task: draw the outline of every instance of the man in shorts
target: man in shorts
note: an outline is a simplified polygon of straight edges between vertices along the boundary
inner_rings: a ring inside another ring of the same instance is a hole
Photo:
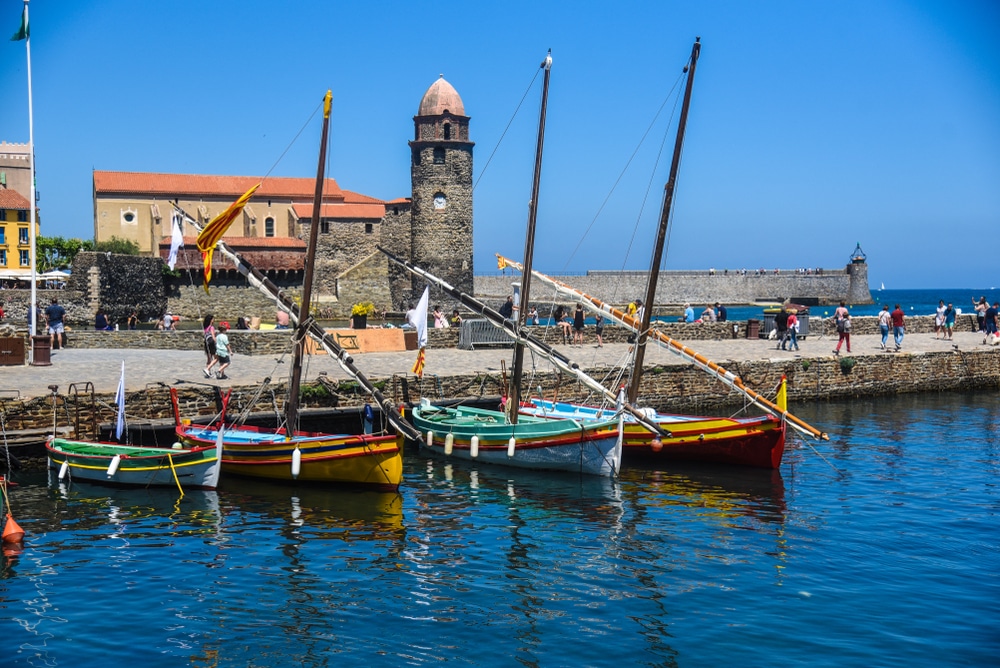
[[[51,348],[65,348],[65,337],[64,320],[66,312],[64,308],[58,304],[57,298],[52,298],[50,306],[45,309],[45,313],[48,323],[48,327],[51,338]],[[57,347],[57,340],[59,344]]]

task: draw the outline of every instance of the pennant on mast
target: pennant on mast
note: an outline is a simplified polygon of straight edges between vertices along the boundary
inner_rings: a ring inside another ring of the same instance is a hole
[[[22,14],[21,26],[18,31],[12,36],[10,41],[19,41],[28,39],[30,36],[30,32],[28,18],[27,4],[26,2]]]

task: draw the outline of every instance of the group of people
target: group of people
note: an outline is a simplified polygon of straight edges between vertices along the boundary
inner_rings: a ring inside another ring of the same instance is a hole
[[[799,351],[798,337],[800,326],[796,312],[789,310],[783,305],[775,317],[775,328],[778,341],[777,348],[783,350]]]
[[[1000,337],[1000,302],[994,301],[991,307],[984,295],[977,301],[973,298],[974,309],[976,313],[979,332],[985,334],[984,342],[989,342],[990,336],[994,339]]]
[[[231,364],[231,351],[228,337],[229,323],[225,321],[221,322],[217,329],[214,325],[214,317],[211,313],[203,318],[204,348],[208,365],[202,370],[206,378],[214,378],[223,380],[228,378],[225,372]]]
[[[577,303],[574,311],[571,315],[562,305],[558,305],[552,316],[553,320],[560,329],[562,343],[571,345],[580,346],[584,345],[584,332],[586,315],[581,303]],[[595,317],[595,334],[597,342],[596,347],[603,347],[604,317],[598,313]],[[537,312],[533,308],[535,325],[538,321]]]
[[[728,315],[726,307],[717,302],[713,305],[709,305],[696,317],[695,311],[690,303],[685,303],[683,314],[678,320],[681,322],[690,323],[723,322],[727,321]]]
[[[935,319],[935,339],[941,338],[945,340],[953,340],[953,333],[957,312],[952,303],[945,304],[944,300],[939,300],[939,304],[936,310]]]

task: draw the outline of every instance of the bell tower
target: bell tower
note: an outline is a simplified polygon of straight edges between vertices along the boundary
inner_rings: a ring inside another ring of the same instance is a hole
[[[441,76],[428,89],[421,100],[418,113],[414,118],[415,138],[409,142],[411,150],[411,183],[412,189],[410,255],[412,262],[444,280],[469,295],[473,294],[473,143],[469,139],[469,117],[465,115],[463,102],[454,87]],[[432,307],[435,298],[449,304],[455,301],[432,288]],[[414,280],[413,302],[419,298],[418,285]]]

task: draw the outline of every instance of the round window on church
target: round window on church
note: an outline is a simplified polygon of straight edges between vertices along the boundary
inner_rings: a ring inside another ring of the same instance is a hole
[[[129,212],[126,212],[123,217],[125,221],[130,223],[134,221],[135,217],[133,213]]]
[[[445,195],[443,193],[439,193],[435,195],[433,200],[434,204],[434,208],[439,210],[445,208],[447,203]]]

